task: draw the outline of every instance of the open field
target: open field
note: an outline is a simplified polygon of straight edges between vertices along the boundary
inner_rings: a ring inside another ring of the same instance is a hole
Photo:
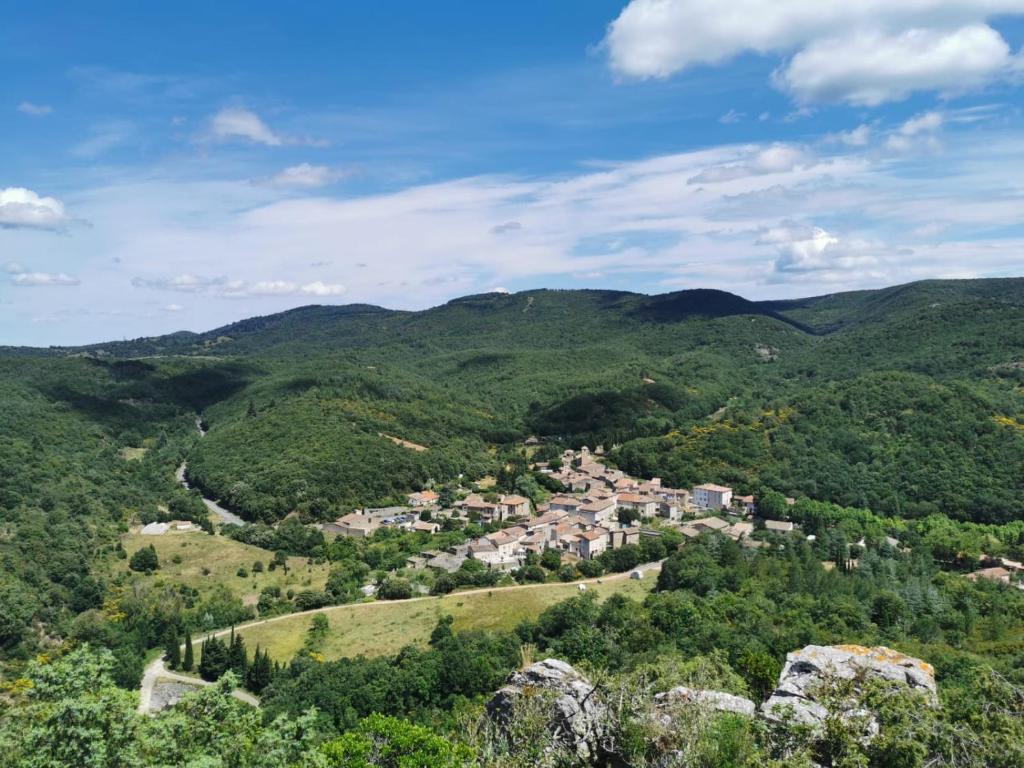
[[[534,618],[550,605],[580,593],[577,583],[554,583],[467,591],[439,598],[433,597],[391,602],[381,601],[338,606],[319,611],[329,618],[330,632],[318,650],[327,660],[361,655],[372,656],[395,653],[406,645],[425,645],[439,617],[450,613],[455,619],[454,630],[512,630],[521,620]],[[235,629],[243,637],[250,652],[258,645],[279,661],[288,661],[301,649],[313,617],[312,612],[276,618],[265,623]],[[656,571],[647,571],[644,580],[630,580],[627,573],[603,577],[602,583],[588,582],[586,588],[604,598],[616,593],[642,600],[656,583]]]
[[[122,537],[122,543],[129,555],[141,548],[152,544],[157,552],[161,568],[152,577],[198,589],[201,596],[221,585],[225,585],[248,605],[254,605],[263,587],[277,585],[285,592],[290,588],[297,592],[307,589],[323,589],[328,573],[328,565],[307,565],[306,558],[292,557],[288,559],[288,574],[281,567],[273,571],[267,570],[273,555],[264,550],[220,536],[213,536],[200,532],[169,532],[163,535],[153,536],[131,533]],[[127,568],[127,561],[112,559],[108,561],[112,572]],[[257,560],[264,564],[264,573],[253,573],[252,567]],[[250,573],[246,578],[239,577],[236,572],[243,566]]]

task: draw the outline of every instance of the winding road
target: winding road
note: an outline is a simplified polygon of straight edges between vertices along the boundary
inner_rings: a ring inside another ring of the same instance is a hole
[[[235,525],[244,525],[245,521],[237,515],[220,506],[217,502],[203,496],[202,501],[209,511],[213,513],[217,516],[222,524]],[[179,483],[186,489],[192,489],[186,478],[187,462],[183,461],[176,471],[176,477]],[[201,419],[197,418],[195,424],[201,438],[207,434],[203,428]]]

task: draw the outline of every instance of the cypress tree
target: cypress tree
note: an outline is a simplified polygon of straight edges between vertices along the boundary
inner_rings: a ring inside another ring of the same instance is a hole
[[[228,647],[227,668],[235,672],[241,681],[245,681],[247,668],[247,657],[243,638],[239,635],[235,635],[232,627],[230,643]]]
[[[169,668],[173,670],[178,669],[181,664],[181,655],[178,636],[176,630],[172,627],[168,627],[165,637],[165,659]]]
[[[194,664],[194,652],[190,632],[186,631],[185,636],[185,646],[184,659],[182,667],[183,671],[192,671]]]
[[[245,679],[245,686],[251,691],[258,694],[262,692],[270,682],[273,674],[273,670],[269,655],[266,651],[262,651],[257,645],[253,660],[247,671]]]

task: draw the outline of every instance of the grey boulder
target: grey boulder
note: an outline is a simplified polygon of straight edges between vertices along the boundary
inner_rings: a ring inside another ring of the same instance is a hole
[[[506,684],[489,701],[486,708],[488,717],[500,727],[508,725],[518,702],[527,697],[547,693],[550,701],[550,711],[548,715],[548,728],[558,745],[571,751],[582,760],[595,759],[600,753],[600,745],[605,732],[607,712],[590,681],[565,662],[555,659],[545,659],[511,675]]]
[[[688,688],[684,686],[679,686],[666,692],[657,694],[654,700],[657,707],[664,708],[679,705],[693,705],[702,710],[736,714],[753,718],[756,708],[754,702],[746,698],[719,691]]]
[[[775,690],[761,708],[761,714],[769,721],[779,722],[788,718],[799,724],[817,726],[828,717],[829,712],[818,699],[817,691],[828,681],[870,679],[890,681],[924,693],[927,701],[933,705],[937,703],[936,687],[933,667],[921,660],[884,647],[868,647],[853,645],[821,646],[812,645],[789,654]],[[871,713],[857,709],[851,705],[850,710],[840,713],[844,718],[864,721],[866,736],[871,737],[877,733],[877,725]]]

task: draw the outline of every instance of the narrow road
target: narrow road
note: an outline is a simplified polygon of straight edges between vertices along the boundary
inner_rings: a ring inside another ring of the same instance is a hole
[[[461,596],[488,593],[497,593],[515,590],[525,590],[549,587],[558,584],[573,586],[605,583],[628,579],[632,571],[639,570],[645,573],[645,580],[649,574],[659,573],[663,560],[639,566],[626,572],[572,582],[555,582],[513,585],[502,587],[485,587],[448,593],[453,596]],[[439,599],[438,596],[430,595],[398,600],[385,601],[381,600],[328,606],[261,619],[237,625],[233,629],[237,634],[247,629],[292,618],[312,615],[342,608],[355,609],[371,609],[376,606],[414,603]],[[202,635],[205,637],[222,637],[231,634],[232,628],[227,628]]]
[[[257,620],[204,634],[203,637],[222,637],[234,632],[242,632],[247,629],[292,618],[317,614],[340,608],[348,608],[357,610],[370,609],[376,606],[414,603],[440,599],[436,596],[422,596],[403,600],[379,601],[329,606]],[[210,684],[198,678],[189,677],[167,670],[162,657],[146,666],[141,686],[139,712],[148,712],[154,685],[161,679],[204,685]],[[626,572],[572,582],[565,582],[566,586],[573,586],[606,583],[630,578],[632,571],[637,570],[643,571],[645,580],[660,571],[663,560],[639,566]],[[500,587],[480,588],[450,593],[457,596],[534,589],[552,586],[551,582]],[[259,700],[247,691],[236,689],[232,696],[258,707]]]
[[[157,683],[163,681],[177,682],[198,687],[207,686],[213,684],[196,676],[181,674],[167,669],[164,660],[160,657],[146,667],[140,689],[140,697],[138,712],[142,714],[149,714],[151,709],[153,692]],[[251,693],[242,689],[236,689],[232,691],[232,696],[245,703],[255,706],[259,706],[259,699]]]
[[[202,501],[209,511],[219,518],[221,524],[236,525],[240,526],[245,524],[245,521],[237,515],[229,511],[221,506],[216,502],[203,496]],[[176,479],[185,489],[192,489],[186,478],[187,462],[183,461],[176,471]],[[195,424],[201,438],[207,434],[203,428],[201,419],[197,418]]]

